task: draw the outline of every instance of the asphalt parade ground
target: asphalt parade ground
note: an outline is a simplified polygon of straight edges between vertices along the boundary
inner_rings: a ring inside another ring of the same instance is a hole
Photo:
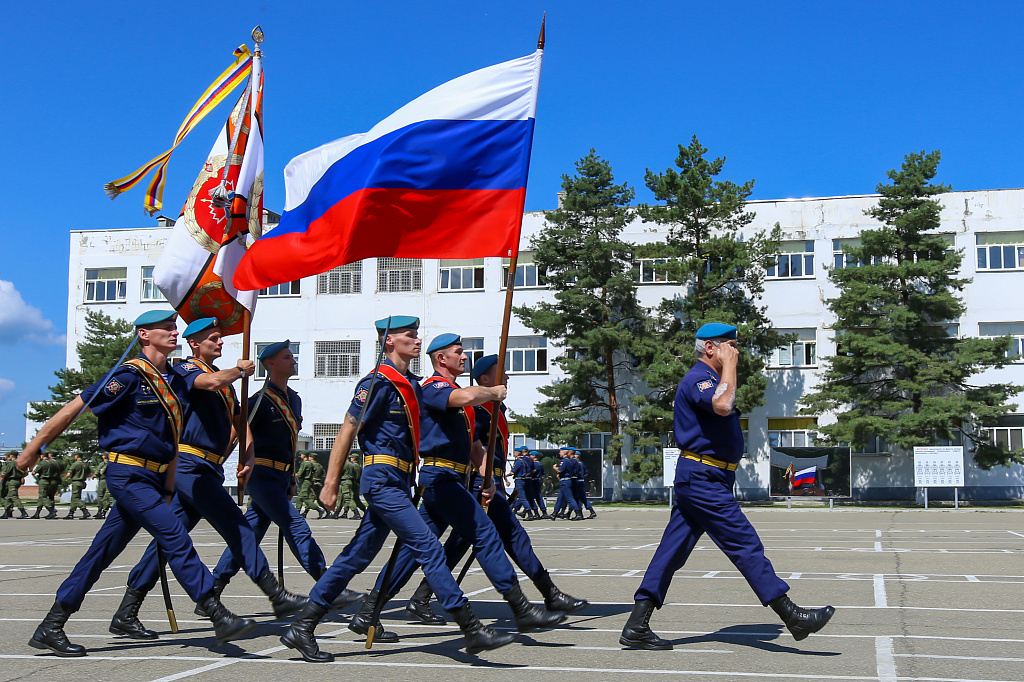
[[[254,637],[217,647],[209,623],[192,615],[193,605],[175,581],[170,584],[180,631],[171,635],[158,588],[148,596],[139,616],[161,635],[155,643],[110,636],[106,627],[123,594],[126,577],[149,537],[141,535],[103,576],[65,628],[71,640],[89,648],[89,657],[65,660],[27,647],[27,640],[52,603],[55,590],[85,550],[101,522],[24,520],[0,522],[0,680],[271,680],[285,678],[367,680],[497,680],[518,681],[707,679],[712,680],[1022,681],[1024,673],[1024,511],[976,509],[746,508],[780,576],[790,584],[793,600],[804,606],[834,605],[838,611],[824,631],[796,643],[769,609],[761,607],[727,558],[705,537],[674,581],[666,605],[651,618],[654,631],[675,643],[672,651],[624,651],[616,641],[632,605],[632,598],[667,521],[667,507],[599,509],[599,518],[581,522],[547,521],[527,523],[536,551],[560,588],[593,604],[553,630],[521,635],[515,644],[474,657],[464,654],[458,627],[414,625],[404,617],[405,602],[420,574],[384,612],[385,626],[399,634],[402,642],[364,648],[365,638],[346,630],[349,613],[332,613],[317,629],[321,648],[336,654],[334,664],[308,664],[277,641],[287,621],[274,619],[267,600],[241,575],[225,590],[224,603],[235,612],[257,618],[261,625]],[[462,583],[482,621],[511,629],[510,611],[475,566]],[[309,521],[330,561],[352,536],[356,521]],[[223,545],[205,522],[193,534],[202,559],[212,567]],[[313,584],[289,554],[286,559],[286,586],[305,592]],[[369,572],[357,576],[350,587],[367,591],[389,552],[390,541]],[[275,528],[263,543],[272,565],[277,565]],[[535,587],[523,584],[528,598],[539,601]]]

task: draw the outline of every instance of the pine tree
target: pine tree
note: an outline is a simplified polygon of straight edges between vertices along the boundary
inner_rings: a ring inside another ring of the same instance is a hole
[[[1013,407],[1005,403],[1021,389],[1011,384],[972,385],[969,380],[983,370],[1005,365],[1009,339],[956,338],[947,327],[966,311],[960,293],[971,280],[956,276],[963,258],[938,231],[942,206],[935,197],[949,190],[949,186],[932,183],[941,157],[939,151],[907,154],[901,168],[886,173],[892,184],[880,183],[876,189],[882,198],[866,214],[883,223],[880,229],[862,231],[859,245],[846,248],[848,262],[860,266],[831,269],[828,277],[839,289],[839,296],[825,302],[835,317],[837,355],[823,360],[822,380],[817,391],[803,397],[804,414],[836,413],[839,421],[819,428],[828,443],[850,443],[856,448],[878,435],[902,450],[951,440],[960,433],[976,447],[975,459],[982,468],[1022,460],[1022,453],[1003,452],[988,443],[981,425],[990,424]]]
[[[640,407],[639,419],[630,427],[640,451],[632,457],[626,479],[643,482],[662,473],[661,454],[655,451],[665,444],[664,435],[672,433],[674,395],[680,380],[695,362],[696,331],[707,322],[719,322],[737,326],[740,345],[737,406],[743,413],[763,404],[767,380],[763,371],[772,350],[788,341],[789,337],[769,333],[770,323],[764,306],[759,305],[766,269],[772,265],[782,237],[780,227],[746,236],[741,233],[756,216],[745,210],[746,201],[753,189],[754,179],[740,185],[716,179],[722,172],[726,158],[706,159],[707,150],[694,135],[688,147],[679,144],[675,166],[660,174],[647,170],[645,181],[659,205],[640,205],[639,214],[646,221],[669,226],[666,241],[639,247],[637,256],[654,258],[659,280],[679,283],[683,295],[663,299],[654,316],[659,342],[652,345],[653,353],[642,359],[642,377],[651,391],[634,399]]]
[[[614,467],[621,464],[623,398],[631,392],[635,357],[647,340],[644,331],[647,312],[638,302],[636,275],[633,268],[633,246],[620,236],[631,216],[628,207],[635,193],[627,184],[615,184],[611,165],[593,151],[575,163],[576,175],[563,175],[564,199],[559,209],[547,215],[544,227],[531,241],[534,258],[555,300],[513,309],[524,324],[564,349],[562,355],[553,360],[564,372],[563,378],[538,390],[548,398],[537,405],[534,416],[516,416],[533,437],[545,438],[562,443],[578,443],[581,436],[599,429],[595,423],[607,423],[612,436],[610,454]]]
[[[131,324],[123,320],[115,320],[100,311],[88,310],[86,314],[86,326],[84,339],[75,346],[80,360],[81,369],[63,368],[54,372],[59,382],[49,387],[51,400],[30,403],[26,418],[38,423],[45,422],[83,390],[103,377],[118,360],[134,336],[134,330]],[[85,460],[97,460],[102,451],[97,442],[97,429],[96,418],[90,412],[81,415],[65,432],[48,446],[47,450],[61,456],[69,456],[80,452]]]

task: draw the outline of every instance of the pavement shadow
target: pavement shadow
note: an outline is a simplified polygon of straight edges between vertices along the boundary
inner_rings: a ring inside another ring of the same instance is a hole
[[[487,651],[477,655],[469,655],[462,648],[464,640],[460,632],[448,630],[423,633],[402,633],[401,638],[402,646],[391,648],[386,644],[375,644],[372,649],[367,650],[361,646],[357,648],[349,648],[339,651],[332,649],[330,638],[318,638],[318,643],[321,649],[332,653],[335,657],[335,662],[343,662],[360,658],[385,659],[390,656],[414,653],[425,653],[445,657],[459,663],[474,667],[500,669],[519,669],[529,667],[529,663],[516,664],[490,662],[480,657],[487,655]],[[521,634],[510,646],[521,644],[525,641]],[[297,654],[289,658],[302,659]],[[437,640],[444,637],[443,641],[422,641],[425,640]],[[361,645],[365,640],[358,640]]]
[[[674,645],[721,643],[746,646],[770,652],[778,652],[794,654],[805,656],[839,656],[841,652],[825,651],[809,651],[782,644],[777,642],[782,633],[783,626],[779,624],[769,625],[743,625],[726,627],[715,632],[704,635],[686,637],[672,640]]]

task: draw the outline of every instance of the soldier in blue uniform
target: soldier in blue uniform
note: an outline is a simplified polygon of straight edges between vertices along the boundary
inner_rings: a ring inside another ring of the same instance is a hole
[[[823,628],[835,611],[831,606],[810,610],[798,607],[787,597],[789,586],[776,575],[756,532],[740,509],[732,492],[736,469],[742,455],[743,441],[739,412],[735,407],[738,355],[735,326],[710,322],[697,331],[696,351],[699,361],[683,378],[676,392],[674,412],[674,436],[681,453],[677,464],[674,484],[675,502],[667,528],[635,596],[634,608],[620,636],[620,643],[627,647],[647,649],[672,649],[672,643],[657,636],[650,628],[649,620],[654,609],[662,606],[674,572],[683,566],[699,538],[706,532],[730,559],[748,582],[763,605],[773,607],[797,641]]]
[[[586,491],[586,481],[589,471],[582,460],[581,453],[573,447],[573,459],[575,460],[578,476],[573,479],[573,494],[578,506],[582,509],[586,508],[589,512],[587,519],[595,519],[597,515],[592,505],[589,501]]]
[[[449,527],[473,543],[481,568],[512,609],[519,632],[526,632],[556,624],[567,617],[563,611],[547,611],[529,603],[523,594],[514,570],[505,553],[500,535],[484,509],[467,487],[468,472],[483,462],[484,450],[476,431],[475,412],[484,402],[504,401],[506,390],[504,385],[459,387],[454,380],[465,371],[467,357],[463,350],[461,336],[449,333],[434,337],[427,351],[435,372],[423,384],[423,406],[420,451],[423,460],[418,483],[424,488],[421,515],[438,537]],[[394,576],[389,586],[382,585],[383,575],[379,577],[376,588],[392,598],[410,578],[416,567],[415,557],[404,547],[395,565]],[[484,502],[491,501],[496,489],[492,479],[482,492]]]
[[[559,491],[552,518],[564,518],[568,520],[582,520],[583,516],[573,493],[573,480],[577,475],[578,470],[576,461],[572,458],[573,448],[563,446],[560,450],[561,461],[555,467],[559,480]],[[569,516],[573,512],[576,516]]]
[[[189,324],[183,334],[193,354],[175,368],[184,376],[188,389],[188,405],[184,415],[185,427],[178,448],[175,494],[170,506],[189,532],[205,518],[224,539],[249,576],[270,599],[276,617],[286,616],[301,609],[306,599],[282,588],[275,577],[249,523],[224,487],[223,465],[236,439],[237,430],[243,426],[236,397],[231,385],[236,380],[253,374],[255,366],[251,360],[239,360],[233,368],[218,371],[214,363],[222,354],[223,341],[216,318],[203,318]],[[140,562],[130,573],[124,598],[110,625],[110,632],[138,639],[155,639],[158,634],[145,628],[138,618],[138,612],[143,600],[159,579],[157,543],[149,545]],[[246,453],[240,478],[243,482],[254,466],[252,438],[248,436]]]
[[[545,470],[538,451],[530,451],[529,455],[533,462],[533,474],[529,481],[527,488],[531,500],[537,509],[539,509],[541,514],[540,519],[544,520],[548,520],[552,518],[547,512],[546,502],[543,493],[543,481],[545,474]]]
[[[143,353],[118,368],[109,379],[92,384],[48,421],[25,448],[18,461],[19,469],[26,470],[37,460],[41,447],[61,434],[88,403],[97,417],[99,444],[111,453],[107,470],[107,485],[116,502],[89,548],[57,592],[55,602],[29,642],[34,648],[48,649],[59,656],[74,657],[87,655],[84,647],[69,642],[63,628],[70,615],[78,610],[91,586],[143,527],[147,530],[161,547],[177,580],[190,597],[210,613],[219,644],[245,636],[257,628],[254,621],[237,617],[222,605],[214,591],[214,579],[201,561],[185,528],[168,503],[174,495],[178,440],[183,429],[187,382],[166,360],[177,344],[176,312],[151,310],[134,321]]]
[[[503,479],[507,464],[505,452],[508,441],[508,428],[505,416],[505,404],[500,403],[499,428],[493,466],[493,480],[495,491],[487,507],[487,515],[494,524],[506,552],[543,595],[546,609],[574,614],[590,605],[587,601],[567,595],[556,587],[534,551],[529,536],[510,507]],[[406,608],[412,616],[427,624],[441,624],[445,620],[430,609],[429,602],[432,592],[428,581],[422,580]],[[483,388],[497,385],[497,355],[489,355],[478,360],[473,367],[472,376]],[[444,546],[448,568],[453,569],[471,547],[471,542],[453,530]],[[476,438],[482,443],[489,441],[493,410],[492,403],[486,403],[474,409]],[[476,493],[481,493],[485,466],[481,464],[478,475],[474,476]],[[533,462],[526,456],[520,456],[520,460]],[[501,385],[507,385],[507,374]]]
[[[409,361],[420,356],[419,319],[411,316],[393,316],[374,323],[387,359],[357,384],[354,397],[333,446],[321,500],[330,510],[336,507],[341,472],[356,435],[365,458],[359,489],[370,505],[354,536],[310,592],[310,601],[280,640],[286,646],[298,650],[306,662],[330,662],[334,655],[319,649],[313,632],[333,600],[356,574],[364,570],[379,552],[391,530],[424,569],[444,608],[452,615],[465,636],[467,654],[498,648],[514,641],[515,635],[497,632],[479,622],[467,600],[446,566],[442,546],[413,505],[410,489],[418,462],[422,392],[417,377],[409,371]],[[348,629],[365,635],[371,625],[374,599],[368,598]],[[396,642],[398,636],[383,630],[378,621],[375,626],[375,641]]]
[[[295,491],[293,477],[298,433],[302,423],[301,400],[298,394],[288,386],[288,379],[294,375],[297,364],[290,348],[290,340],[269,344],[257,355],[270,376],[260,396],[259,392],[248,400],[254,411],[250,424],[255,454],[253,470],[246,485],[246,491],[251,499],[245,517],[255,533],[257,544],[261,542],[272,522],[280,528],[291,551],[305,571],[316,580],[326,571],[326,561],[306,522],[291,501]],[[243,564],[230,546],[223,554],[213,572],[218,595]],[[359,598],[346,592],[345,597]]]
[[[528,448],[521,446],[512,468],[515,484],[516,497],[511,510],[516,513],[520,508],[524,510],[521,517],[526,520],[540,519],[540,515],[534,503],[529,498],[528,488],[530,480],[534,473],[533,461],[527,453]],[[474,365],[474,377],[476,374]]]

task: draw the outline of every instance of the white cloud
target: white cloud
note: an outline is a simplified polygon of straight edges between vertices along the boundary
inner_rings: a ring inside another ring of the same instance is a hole
[[[23,341],[31,343],[60,345],[65,343],[64,335],[56,334],[53,322],[44,318],[39,309],[26,303],[12,282],[0,279],[0,345],[12,345]]]
[[[15,383],[9,379],[0,378],[0,401],[2,401],[7,395],[13,391],[15,387]]]

